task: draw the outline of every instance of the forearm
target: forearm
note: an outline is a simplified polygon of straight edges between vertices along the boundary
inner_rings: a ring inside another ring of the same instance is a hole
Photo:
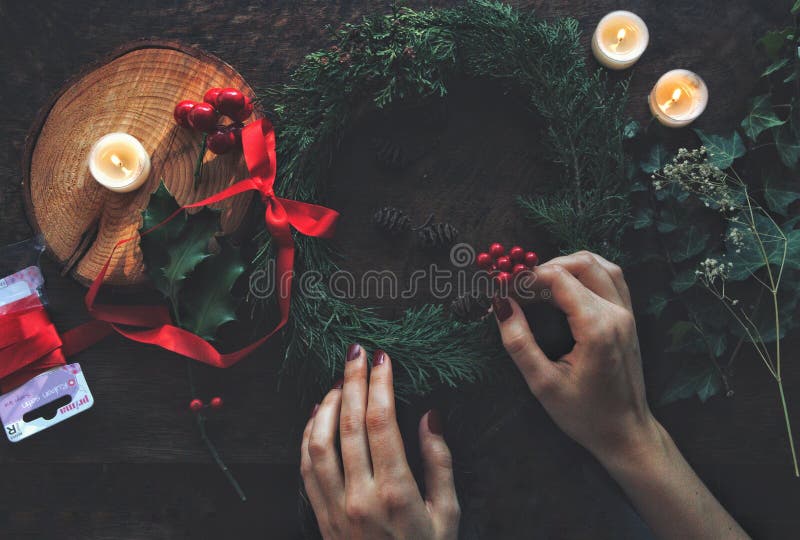
[[[743,539],[750,538],[714,497],[688,464],[665,429],[654,419],[640,440],[630,451],[597,456],[614,479],[618,482],[657,537],[665,539],[683,538],[702,539]]]

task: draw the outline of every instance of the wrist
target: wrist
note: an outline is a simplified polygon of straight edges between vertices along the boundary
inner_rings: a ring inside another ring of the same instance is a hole
[[[669,460],[670,449],[674,447],[671,437],[659,422],[648,412],[647,416],[632,429],[626,431],[625,435],[619,438],[614,445],[605,448],[593,453],[600,463],[613,475],[629,470],[639,470],[648,469],[655,465]]]

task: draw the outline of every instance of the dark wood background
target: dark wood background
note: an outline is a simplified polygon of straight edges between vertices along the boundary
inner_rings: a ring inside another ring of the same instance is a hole
[[[201,398],[222,395],[227,403],[208,427],[251,500],[240,504],[205,452],[186,407],[190,397],[184,360],[113,337],[79,355],[97,402],[91,411],[20,444],[0,443],[0,526],[3,538],[293,538],[302,534],[297,472],[299,429],[308,411],[298,409],[294,384],[276,386],[280,343],[271,343],[232,369],[222,372],[198,368]],[[0,7],[0,177],[0,246],[29,237],[20,188],[20,161],[25,134],[38,109],[72,75],[122,43],[140,38],[176,39],[202,47],[234,65],[255,88],[281,82],[305,53],[328,45],[326,26],[359,19],[364,14],[388,10],[385,2],[353,1],[141,1],[1,2]],[[449,154],[425,158],[444,186],[412,191],[402,176],[377,192],[368,189],[379,174],[353,160],[362,136],[357,128],[346,140],[341,161],[334,165],[331,199],[353,233],[345,243],[353,270],[364,269],[374,257],[384,266],[406,264],[374,241],[357,223],[388,198],[422,217],[432,210],[451,221],[469,224],[470,240],[481,245],[496,238],[517,241],[519,217],[509,199],[528,178],[547,175],[547,168],[530,160],[536,140],[520,140],[527,133],[516,118],[516,104],[497,99],[496,90],[467,84],[469,90],[454,90],[449,114],[455,121],[440,135]],[[559,433],[533,402],[482,441],[488,450],[463,473],[464,536],[491,538],[645,538],[640,525],[594,462]],[[800,482],[791,476],[787,446],[774,383],[753,357],[741,356],[733,379],[734,397],[713,399],[703,406],[695,399],[655,410],[702,477],[745,528],[758,538],[796,537]],[[709,107],[697,125],[710,131],[729,129],[741,118],[763,62],[752,45],[766,29],[787,24],[789,3],[740,0],[607,1],[559,0],[512,2],[522,7],[535,7],[543,17],[574,15],[588,38],[601,15],[615,8],[633,9],[647,21],[652,36],[649,49],[633,71],[629,114],[642,121],[647,121],[646,94],[661,72],[682,66],[702,74],[710,89]],[[54,264],[44,259],[51,315],[63,330],[86,319],[82,305],[83,287],[60,275]],[[663,330],[645,316],[639,322],[646,366],[662,361]],[[800,367],[789,358],[784,372],[794,418],[800,418]],[[442,164],[473,159],[491,185],[473,175],[455,190],[454,168]],[[480,142],[463,118],[474,114],[473,126],[492,128],[492,144],[477,153]],[[414,7],[457,5],[457,1],[409,2]],[[403,412],[412,425],[421,405]],[[647,300],[636,295],[637,277],[629,272],[638,305]],[[479,220],[474,213],[487,209]]]

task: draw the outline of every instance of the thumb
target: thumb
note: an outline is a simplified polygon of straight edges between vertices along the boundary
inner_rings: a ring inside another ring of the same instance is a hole
[[[503,344],[525,379],[532,392],[538,397],[557,382],[558,372],[553,363],[545,354],[537,343],[523,311],[514,299],[497,295],[492,299],[493,311],[497,320]]]
[[[443,428],[440,414],[435,410],[431,410],[422,417],[419,428],[419,435],[421,454],[423,462],[426,491],[425,499],[435,525],[439,531],[457,530],[460,513],[454,482],[452,460],[452,456],[443,436]]]

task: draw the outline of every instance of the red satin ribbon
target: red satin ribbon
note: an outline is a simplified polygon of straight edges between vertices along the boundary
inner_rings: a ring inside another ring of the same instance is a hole
[[[62,341],[37,295],[32,295],[3,307],[3,312],[0,316],[0,322],[2,329],[0,336],[0,392],[4,393],[22,384],[41,372],[66,363],[62,348]]]
[[[321,206],[287,199],[276,196],[273,189],[276,173],[275,133],[269,119],[261,119],[246,126],[242,131],[242,143],[245,160],[251,176],[206,199],[182,207],[161,223],[142,233],[144,235],[162,226],[184,210],[213,204],[248,191],[259,191],[266,207],[265,218],[267,228],[277,248],[276,260],[277,278],[275,284],[286,283],[286,294],[282,294],[282,287],[276,287],[280,319],[276,327],[263,337],[243,348],[229,353],[221,353],[205,340],[186,330],[173,325],[167,308],[163,306],[120,306],[96,304],[95,300],[111,262],[111,256],[91,285],[85,299],[87,310],[95,320],[64,333],[65,352],[71,354],[101,339],[113,331],[134,341],[154,345],[216,367],[229,367],[248,355],[265,342],[288,322],[295,250],[290,225],[304,235],[323,238],[332,236],[339,214],[335,211]],[[134,239],[134,237],[119,241],[114,249]]]

